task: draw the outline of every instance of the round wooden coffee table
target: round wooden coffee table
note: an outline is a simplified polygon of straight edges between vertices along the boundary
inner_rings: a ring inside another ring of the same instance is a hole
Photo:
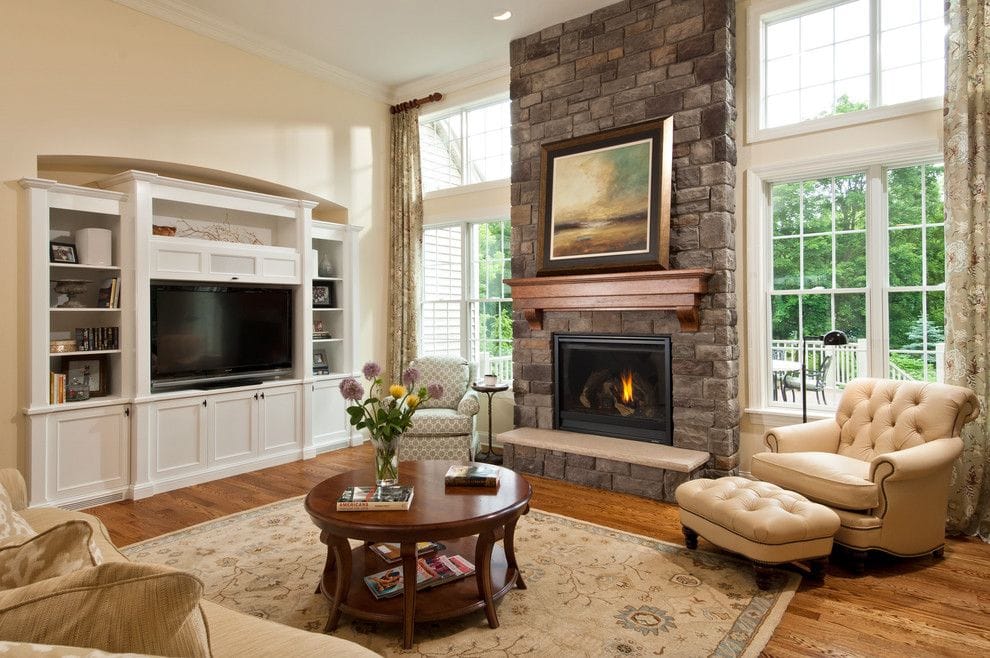
[[[444,487],[444,474],[455,461],[412,461],[399,464],[399,484],[415,488],[410,510],[385,511],[336,512],[336,501],[346,487],[374,484],[373,466],[339,475],[318,484],[306,497],[305,508],[321,532],[320,541],[327,545],[327,561],[318,588],[331,604],[325,631],[336,629],[342,611],[364,620],[403,623],[403,648],[412,648],[414,622],[446,619],[484,609],[491,629],[499,624],[494,604],[514,586],[526,589],[515,558],[513,542],[515,527],[520,516],[528,512],[532,486],[512,470],[501,468],[499,488]],[[476,576],[417,592],[415,587],[404,587],[403,596],[377,600],[364,583],[365,576],[387,569],[389,565],[369,549],[367,543],[391,542],[400,544],[404,583],[416,583],[416,542],[439,540],[445,545],[444,553],[459,554],[475,562]],[[362,540],[367,544],[351,549],[348,539]],[[503,548],[494,544],[503,539]]]

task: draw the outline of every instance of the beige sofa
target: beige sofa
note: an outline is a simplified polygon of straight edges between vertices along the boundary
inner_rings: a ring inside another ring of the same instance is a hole
[[[209,634],[211,652],[214,658],[235,657],[281,658],[285,656],[337,656],[361,658],[379,655],[356,644],[333,636],[308,632],[234,611],[203,599],[200,604]],[[114,546],[104,525],[96,517],[83,513],[54,508],[28,508],[25,483],[19,472],[12,469],[0,469],[0,484],[8,492],[14,509],[39,533],[72,519],[84,520],[94,528],[94,540],[102,554],[104,562],[128,560]],[[3,642],[4,638],[0,637],[0,654],[6,656],[37,655],[30,645],[22,643]],[[74,650],[73,655],[91,655]],[[48,652],[44,655],[60,655],[55,652]]]

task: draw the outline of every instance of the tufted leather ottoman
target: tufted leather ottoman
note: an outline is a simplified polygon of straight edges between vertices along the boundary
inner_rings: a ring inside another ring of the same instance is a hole
[[[757,585],[764,590],[770,585],[770,566],[795,561],[808,561],[813,576],[821,579],[840,521],[838,515],[828,507],[810,501],[798,494],[766,482],[754,481],[741,477],[723,477],[718,479],[696,479],[680,485],[675,492],[687,548],[696,549],[699,534],[721,548],[743,555],[753,561]]]

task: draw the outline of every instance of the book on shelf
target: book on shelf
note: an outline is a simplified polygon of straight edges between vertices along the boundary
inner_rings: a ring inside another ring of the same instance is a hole
[[[413,487],[399,486],[378,487],[374,486],[357,486],[345,488],[338,500],[336,507],[337,511],[364,511],[409,510],[414,492]]]
[[[119,349],[119,327],[95,327],[91,328],[75,328],[76,351],[114,350]]]
[[[50,372],[49,385],[49,404],[61,404],[65,403],[65,392],[66,376],[64,373]]]
[[[380,542],[369,546],[372,551],[388,563],[398,562],[401,558],[399,543],[384,542]],[[417,555],[420,556],[440,550],[445,548],[444,544],[437,542],[427,541],[417,543]]]
[[[98,308],[119,308],[120,288],[120,281],[118,276],[104,280],[98,292],[97,305]]]
[[[440,554],[427,557],[417,558],[417,590],[436,586],[472,575],[475,571],[475,566],[459,555],[447,555]],[[403,591],[403,567],[395,566],[380,572],[364,577],[365,582],[371,592],[376,599],[382,599],[400,595]]]
[[[496,466],[484,465],[452,465],[446,473],[444,478],[446,486],[489,487],[497,487],[499,483],[499,470]]]

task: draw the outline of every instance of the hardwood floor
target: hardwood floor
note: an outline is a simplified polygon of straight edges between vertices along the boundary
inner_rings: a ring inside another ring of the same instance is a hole
[[[873,559],[865,575],[855,576],[839,562],[828,567],[826,580],[821,586],[805,578],[764,654],[775,656],[823,655],[836,656],[967,656],[990,655],[990,546],[973,539],[950,539],[943,560],[924,558],[915,560]],[[104,520],[117,544],[121,546],[303,493],[327,477],[369,463],[371,448],[364,446],[325,454],[318,457],[174,491],[139,501],[115,503],[87,510]],[[553,480],[529,476],[534,490],[532,507],[676,543],[683,543],[675,506],[623,494],[601,491]],[[702,550],[716,550],[702,539],[699,546]]]

